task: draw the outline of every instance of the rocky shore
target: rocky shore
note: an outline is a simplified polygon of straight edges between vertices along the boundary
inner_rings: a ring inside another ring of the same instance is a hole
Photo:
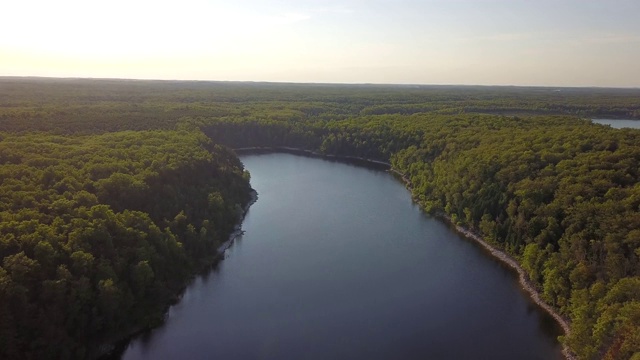
[[[480,236],[469,229],[454,223],[450,217],[443,213],[437,214],[437,216],[452,225],[460,234],[482,246],[489,254],[513,269],[518,273],[519,282],[524,290],[528,293],[531,300],[555,319],[562,329],[566,337],[571,333],[570,321],[562,316],[542,299],[539,292],[530,280],[527,274],[517,261],[507,253],[495,247],[487,242]],[[410,180],[401,172],[393,168],[389,170],[399,176],[411,192],[412,186]],[[576,360],[576,357],[567,345],[563,344],[563,354],[567,360]]]
[[[468,229],[458,225],[453,224],[452,220],[446,215],[441,216],[455,226],[456,230],[467,238],[473,240],[485,249],[495,258],[499,260],[513,269],[518,273],[519,278],[519,282],[524,290],[528,293],[533,302],[535,303],[553,317],[563,330],[565,337],[569,335],[571,331],[569,320],[560,315],[555,309],[542,300],[539,292],[531,282],[528,276],[524,270],[515,259],[503,251],[496,248],[487,242],[479,236]],[[576,360],[575,356],[567,346],[563,344],[563,354],[567,360]]]

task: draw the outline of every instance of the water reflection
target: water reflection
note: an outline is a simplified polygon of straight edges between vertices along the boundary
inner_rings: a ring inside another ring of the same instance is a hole
[[[561,334],[555,323],[526,297],[512,272],[488,256],[474,243],[463,239],[446,225],[425,215],[411,202],[409,194],[402,184],[384,171],[288,154],[265,154],[240,157],[252,175],[252,186],[259,192],[259,199],[245,219],[243,240],[227,250],[227,258],[206,278],[199,278],[188,288],[182,301],[173,307],[165,325],[142,338],[132,342],[124,355],[124,359],[383,359],[561,359],[556,337]]]

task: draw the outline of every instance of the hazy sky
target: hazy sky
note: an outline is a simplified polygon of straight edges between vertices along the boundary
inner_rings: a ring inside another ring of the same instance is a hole
[[[580,86],[640,86],[640,0],[329,0],[280,1],[276,0],[108,0],[4,0],[0,25],[0,75],[222,80],[360,83],[489,84]]]

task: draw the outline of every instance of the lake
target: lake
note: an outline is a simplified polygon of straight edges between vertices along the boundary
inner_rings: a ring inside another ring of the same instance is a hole
[[[640,128],[640,120],[620,119],[592,119],[592,122],[605,125],[609,125],[613,128],[621,129],[622,128],[633,128],[637,129]]]
[[[242,155],[241,159],[251,174],[251,183],[260,196],[243,221],[244,233],[227,251],[224,259],[211,273],[195,280],[187,289],[181,301],[171,308],[164,325],[132,341],[123,355],[123,359],[535,359],[562,359],[561,350],[556,338],[561,333],[554,321],[527,298],[512,272],[489,256],[475,244],[461,237],[447,225],[426,215],[415,205],[401,182],[382,170],[284,153]]]

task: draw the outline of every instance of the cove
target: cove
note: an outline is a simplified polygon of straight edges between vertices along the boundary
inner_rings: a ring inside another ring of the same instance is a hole
[[[447,225],[426,215],[414,204],[403,184],[384,171],[338,162],[283,153],[241,155],[242,161],[251,174],[251,183],[258,193],[258,200],[250,209],[242,225],[244,232],[226,252],[225,259],[210,273],[197,279],[188,287],[179,303],[171,307],[164,325],[132,341],[123,355],[123,359],[512,359],[562,359],[561,350],[556,338],[562,332],[551,317],[539,309],[522,291],[515,274],[505,266],[490,257],[477,245],[463,238]]]

